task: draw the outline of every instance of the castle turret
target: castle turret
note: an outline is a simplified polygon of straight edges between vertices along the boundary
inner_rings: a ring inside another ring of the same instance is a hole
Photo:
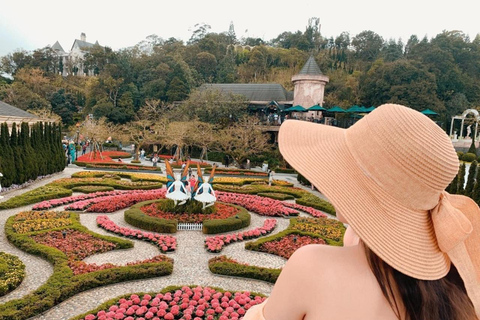
[[[324,93],[325,85],[329,82],[329,78],[327,76],[323,75],[313,56],[310,56],[299,74],[293,76],[292,81],[294,85],[294,96],[293,105],[299,105],[308,108],[316,104],[323,105],[324,99]]]

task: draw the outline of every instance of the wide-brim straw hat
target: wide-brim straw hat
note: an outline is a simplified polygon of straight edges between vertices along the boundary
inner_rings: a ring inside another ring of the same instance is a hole
[[[297,120],[287,120],[281,125],[279,133],[279,149],[286,161],[325,195],[367,246],[390,266],[407,275],[421,280],[435,280],[443,277],[449,272],[451,258],[447,254],[458,241],[471,243],[466,258],[473,266],[476,285],[480,286],[480,236],[478,231],[480,216],[478,207],[470,198],[450,195],[444,191],[459,170],[459,160],[451,141],[444,131],[424,114],[407,107],[394,104],[387,104],[378,107],[347,129]],[[436,223],[446,213],[448,218]],[[459,227],[454,226],[450,220],[455,220]],[[472,224],[477,230],[472,236]],[[439,233],[443,241],[439,247]]]

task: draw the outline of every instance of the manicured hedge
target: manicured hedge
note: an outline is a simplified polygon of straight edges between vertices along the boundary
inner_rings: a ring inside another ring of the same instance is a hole
[[[109,186],[92,186],[89,185],[85,186],[73,187],[72,190],[74,192],[79,192],[88,194],[89,193],[102,192],[109,191],[113,191],[114,189],[113,187]]]
[[[285,168],[280,168],[278,167],[274,169],[274,172],[279,173],[285,173],[294,174],[297,172],[293,169]]]
[[[178,221],[158,218],[149,216],[142,211],[140,207],[166,200],[163,199],[159,200],[152,200],[138,203],[125,211],[124,218],[127,223],[139,228],[160,233],[175,233],[177,230]],[[240,210],[235,216],[224,219],[205,220],[203,223],[203,233],[208,234],[213,234],[227,232],[237,230],[246,227],[250,225],[251,217],[247,210],[245,208],[231,204],[227,204],[230,206],[234,206]]]
[[[66,189],[60,186],[45,185],[30,191],[28,191],[18,196],[11,198],[6,201],[0,203],[0,209],[8,209],[15,208],[27,205],[46,200],[70,196],[72,195],[72,190]]]
[[[57,249],[36,243],[30,236],[41,232],[22,234],[15,233],[12,226],[15,216],[11,216],[6,222],[5,229],[7,239],[17,247],[28,253],[40,256],[53,264],[54,270],[52,275],[47,282],[31,293],[20,299],[11,300],[4,304],[0,305],[0,319],[18,320],[33,317],[51,308],[55,305],[83,291],[100,286],[126,281],[168,275],[173,272],[173,264],[168,262],[152,263],[142,265],[128,266],[108,269],[74,276],[72,271],[69,267],[66,255]],[[68,229],[74,229],[91,234],[101,239],[117,244],[117,249],[129,248],[133,247],[133,242],[113,237],[99,235],[90,231],[79,223],[79,214],[71,213],[70,216],[73,222],[73,226],[69,226]]]
[[[4,252],[0,252],[0,296],[2,296],[13,290],[17,288],[23,280],[25,276],[25,265],[18,257]]]
[[[248,265],[239,263],[232,259],[230,259],[223,255],[224,256],[215,257],[209,260],[208,266],[211,272],[215,274],[247,278],[260,280],[272,283],[275,283],[277,279],[281,272],[281,269],[268,268]]]
[[[251,216],[245,208],[231,204],[227,204],[230,206],[234,206],[240,210],[234,217],[230,217],[225,219],[205,220],[203,223],[203,233],[208,234],[214,234],[227,232],[237,230],[249,226],[251,221]]]
[[[284,200],[292,200],[296,198],[292,195],[280,193],[271,192],[273,193],[258,193],[257,195],[270,198],[277,200],[283,201]]]
[[[177,230],[177,221],[157,218],[146,215],[140,208],[142,207],[158,201],[159,200],[152,200],[138,203],[133,206],[129,209],[125,211],[124,216],[125,221],[133,226],[150,231],[161,233],[175,233]]]
[[[477,158],[476,154],[472,153],[465,153],[464,155],[463,153],[461,160],[467,162],[471,162],[477,159]]]

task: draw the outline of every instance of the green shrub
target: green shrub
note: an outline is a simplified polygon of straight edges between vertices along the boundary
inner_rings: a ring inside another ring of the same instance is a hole
[[[464,155],[464,152],[458,151],[457,154],[459,160],[461,160],[463,155]]]
[[[298,172],[297,179],[297,180],[300,184],[308,186],[311,186],[310,180],[309,182],[304,176],[299,173]]]
[[[47,200],[64,197],[71,196],[73,191],[68,189],[60,186],[53,186],[49,184],[24,193],[15,197],[11,198],[6,201],[0,203],[0,209],[8,209],[15,208]]]
[[[175,201],[168,199],[161,199],[157,201],[157,208],[164,212],[175,213],[199,214],[210,214],[215,212],[216,210],[215,206],[211,206],[203,209],[203,205],[201,202],[193,200],[187,200],[185,204],[180,206],[181,205],[175,205]]]
[[[131,163],[134,164],[138,164],[142,162],[139,160],[132,160]]]
[[[472,153],[466,153],[462,156],[461,160],[467,162],[471,162],[475,160],[476,160],[477,157],[476,154]]]
[[[258,193],[259,197],[260,196],[271,198],[277,200],[283,201],[284,200],[292,200],[296,198],[292,195],[280,193],[271,192],[273,193]]]
[[[217,274],[229,276],[241,277],[260,280],[272,283],[275,283],[279,275],[280,275],[281,269],[267,268],[238,263],[237,261],[230,259],[225,256],[213,257],[215,258],[210,259],[208,264],[209,268],[212,273]]]
[[[161,233],[175,233],[177,230],[177,221],[157,218],[146,215],[140,208],[142,207],[158,201],[159,200],[152,200],[138,203],[133,206],[129,209],[125,211],[124,216],[125,221],[133,226],[150,231]]]
[[[90,193],[100,192],[113,191],[114,189],[113,187],[109,186],[87,186],[89,185],[85,186],[73,187],[72,190],[73,192]]]
[[[250,225],[251,217],[247,210],[242,207],[230,204],[227,204],[235,207],[240,210],[235,216],[224,219],[205,220],[203,223],[203,233],[208,234],[214,234],[227,232],[237,230],[246,227]]]
[[[296,173],[294,169],[286,168],[282,168],[278,167],[273,170],[277,173],[288,173],[292,174]]]

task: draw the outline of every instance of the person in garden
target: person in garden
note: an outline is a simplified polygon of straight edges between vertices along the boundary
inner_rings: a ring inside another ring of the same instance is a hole
[[[273,182],[274,171],[269,169],[268,172],[268,182],[269,186],[271,186]]]
[[[377,320],[403,319],[414,320],[472,320],[480,318],[480,209],[472,199],[462,195],[451,195],[444,190],[458,173],[459,161],[450,139],[439,126],[422,113],[401,105],[387,104],[379,107],[347,129],[317,124],[289,120],[282,124],[279,133],[279,148],[286,161],[326,196],[335,207],[337,218],[348,225],[344,238],[344,246],[308,245],[297,250],[286,263],[267,301],[248,310],[243,320],[324,320]]]

